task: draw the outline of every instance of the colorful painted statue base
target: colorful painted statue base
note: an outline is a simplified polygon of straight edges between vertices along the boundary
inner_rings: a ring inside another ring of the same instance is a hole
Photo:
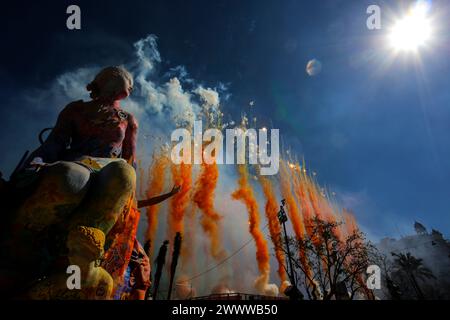
[[[99,262],[103,255],[103,249],[105,242],[105,235],[101,230],[89,227],[80,226],[71,230],[68,237],[67,245],[69,252],[68,256],[71,266],[69,269],[74,274],[59,274],[40,281],[30,290],[28,297],[32,299],[48,299],[55,300],[64,299],[103,300],[111,298],[114,284],[112,278],[106,270],[99,266]]]

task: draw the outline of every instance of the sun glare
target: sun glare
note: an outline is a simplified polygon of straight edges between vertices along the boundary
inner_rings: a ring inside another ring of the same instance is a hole
[[[398,51],[415,51],[420,47],[426,45],[430,38],[432,33],[431,23],[428,16],[429,6],[424,2],[419,2],[411,9],[409,13],[394,24],[389,36],[390,43],[393,48]]]

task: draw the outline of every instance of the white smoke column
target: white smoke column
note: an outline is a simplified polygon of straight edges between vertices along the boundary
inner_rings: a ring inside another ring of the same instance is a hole
[[[177,280],[175,284],[175,297],[179,299],[184,300],[189,299],[196,296],[197,295],[197,291],[195,287],[193,285],[188,279],[189,279],[186,275],[182,275],[177,278]]]

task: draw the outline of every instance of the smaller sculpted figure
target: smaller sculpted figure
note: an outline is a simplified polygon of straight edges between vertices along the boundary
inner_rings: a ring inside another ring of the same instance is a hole
[[[54,275],[46,279],[40,281],[29,291],[29,298],[43,300],[66,300],[71,299],[94,300],[104,300],[112,298],[113,280],[107,271],[100,266],[100,262],[104,252],[105,236],[101,230],[89,227],[79,226],[70,231],[67,242],[67,246],[69,251],[68,256],[71,265],[79,269],[80,273],[79,288],[70,286],[73,275],[65,273]]]

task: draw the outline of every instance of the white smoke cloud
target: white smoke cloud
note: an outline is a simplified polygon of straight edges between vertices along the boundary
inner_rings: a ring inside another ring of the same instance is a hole
[[[135,81],[135,91],[130,98],[131,104],[137,106],[145,111],[145,113],[155,116],[160,120],[163,119],[172,121],[174,125],[178,122],[187,123],[192,123],[195,115],[199,110],[199,105],[192,100],[195,93],[184,88],[180,79],[187,79],[187,72],[185,68],[179,66],[170,70],[171,77],[169,81],[161,84],[157,82],[159,76],[156,72],[157,66],[162,62],[157,46],[157,36],[151,35],[136,42],[134,46],[136,50],[135,55],[135,60],[131,61],[125,66],[134,75]],[[145,123],[153,122],[152,119],[138,119],[147,121]]]
[[[212,288],[211,293],[212,294],[232,294],[236,292],[236,291],[230,288],[226,282],[222,281],[220,282]]]
[[[182,275],[177,278],[177,280],[175,284],[175,297],[182,300],[189,299],[193,297],[197,296],[197,291],[195,287],[193,286],[192,282],[189,281],[188,276],[184,275]]]
[[[136,62],[138,64],[138,68],[141,72],[140,76],[144,77],[148,75],[153,72],[156,65],[161,62],[161,57],[159,51],[157,47],[157,37],[154,35],[148,35],[147,37],[138,41],[134,45],[136,51],[136,55],[138,59]]]
[[[198,94],[201,98],[204,103],[209,106],[214,108],[218,108],[220,103],[219,95],[218,92],[210,88],[205,89],[201,85],[194,90],[194,93]]]
[[[255,288],[259,291],[257,292],[264,295],[273,296],[278,296],[279,292],[278,286],[274,284],[269,284],[269,271],[267,271],[259,276],[255,281]]]
[[[285,280],[285,281],[282,282],[279,289],[279,292],[284,295],[285,290],[290,286],[291,286],[291,285],[290,281]]]
[[[87,98],[88,94],[87,95],[86,85],[88,84],[87,79],[93,79],[95,76],[95,70],[92,68],[81,68],[72,72],[68,72],[63,74],[56,79],[56,85],[61,91],[65,96],[71,100],[79,100],[82,98]]]

